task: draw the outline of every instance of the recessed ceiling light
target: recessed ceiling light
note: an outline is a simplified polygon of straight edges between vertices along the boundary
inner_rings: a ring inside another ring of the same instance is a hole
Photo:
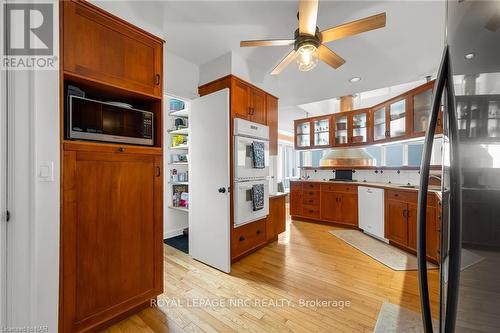
[[[475,57],[475,53],[469,53],[464,56],[466,58],[464,59],[470,60],[474,58]]]
[[[349,82],[353,83],[358,82],[362,79],[359,77],[354,77],[350,79],[349,78]]]

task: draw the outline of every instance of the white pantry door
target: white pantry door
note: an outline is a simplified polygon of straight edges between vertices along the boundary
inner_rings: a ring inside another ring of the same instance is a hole
[[[6,244],[7,240],[7,223],[6,219],[7,201],[7,80],[7,74],[5,70],[0,71],[0,327],[6,327],[7,325],[6,317],[7,311],[6,283],[7,271],[7,248]]]
[[[230,197],[229,193],[230,179],[230,155],[229,134],[230,129],[229,118],[229,89],[225,89],[199,98],[192,102],[189,123],[190,131],[189,148],[189,253],[193,258],[229,274],[231,268],[230,257]]]

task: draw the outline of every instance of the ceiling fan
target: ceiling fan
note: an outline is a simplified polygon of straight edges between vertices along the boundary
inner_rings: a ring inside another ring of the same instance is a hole
[[[316,26],[318,9],[318,0],[300,0],[298,13],[299,27],[295,32],[294,39],[278,39],[258,40],[240,41],[240,47],[271,46],[289,46],[294,45],[294,49],[289,52],[286,56],[272,71],[270,75],[278,75],[291,62],[296,59],[300,71],[308,71],[312,69],[317,65],[318,59],[320,59],[335,69],[345,63],[345,60],[323,44],[325,43],[337,40],[364,32],[380,28],[385,27],[386,23],[386,12],[382,13],[340,25],[322,31]]]

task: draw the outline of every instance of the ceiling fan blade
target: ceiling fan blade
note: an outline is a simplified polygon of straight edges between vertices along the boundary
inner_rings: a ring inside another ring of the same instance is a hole
[[[294,60],[296,55],[296,51],[295,50],[291,50],[283,60],[275,67],[271,73],[271,75],[275,75],[280,74],[287,65]]]
[[[300,35],[310,35],[314,36],[316,32],[316,28],[318,8],[318,0],[300,0],[299,5],[299,31]]]
[[[345,63],[345,60],[337,54],[327,47],[323,45],[321,45],[318,49],[319,57],[320,59],[332,67],[336,69]]]
[[[351,22],[327,29],[321,32],[321,37],[323,43],[329,42],[337,40],[364,32],[380,28],[385,27],[386,23],[386,12],[375,15]]]
[[[293,39],[269,39],[267,40],[255,40],[241,41],[240,43],[240,47],[249,47],[268,46],[287,46],[295,44]]]

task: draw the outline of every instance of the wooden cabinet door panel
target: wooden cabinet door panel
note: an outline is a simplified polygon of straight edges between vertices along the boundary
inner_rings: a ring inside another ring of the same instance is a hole
[[[267,220],[266,228],[266,232],[267,240],[271,240],[272,239],[281,233],[285,231],[285,221],[286,217],[285,208],[285,196],[275,197],[269,199],[269,214]]]
[[[266,125],[267,118],[266,115],[266,94],[259,90],[251,88],[250,91],[250,103],[251,113],[250,120],[254,122]]]
[[[394,200],[388,200],[388,204],[387,206],[388,210],[387,214],[388,220],[387,226],[386,237],[390,240],[401,245],[408,246],[408,228],[406,215],[408,204],[405,202]]]
[[[340,199],[340,213],[341,217],[339,222],[345,223],[351,225],[358,225],[358,211],[357,194],[343,193],[339,195]]]
[[[426,252],[427,256],[432,258],[437,259],[438,243],[438,234],[436,222],[436,208],[428,205],[426,215]],[[417,205],[413,203],[408,203],[408,247],[414,250],[418,249],[417,248]]]
[[[62,263],[63,273],[63,325],[69,332],[91,327],[100,321],[105,320],[162,292],[163,287],[162,248],[162,185],[161,176],[158,172],[161,168],[161,157],[142,155],[87,152],[65,152],[64,177],[63,255]]]
[[[302,191],[300,190],[292,190],[290,193],[290,214],[293,216],[301,216],[302,214],[302,204],[303,198]]]
[[[245,119],[250,120],[250,87],[239,80],[233,79],[231,85],[231,112],[232,116]]]
[[[321,219],[329,221],[337,222],[341,219],[340,208],[340,197],[338,193],[334,192],[321,192]]]
[[[92,7],[84,3],[64,1],[64,45],[63,62],[65,71],[96,80],[100,82],[143,93],[160,97],[162,93],[162,82],[163,78],[162,67],[163,60],[162,50],[163,46],[160,42],[148,37],[117,20],[104,15]]]

